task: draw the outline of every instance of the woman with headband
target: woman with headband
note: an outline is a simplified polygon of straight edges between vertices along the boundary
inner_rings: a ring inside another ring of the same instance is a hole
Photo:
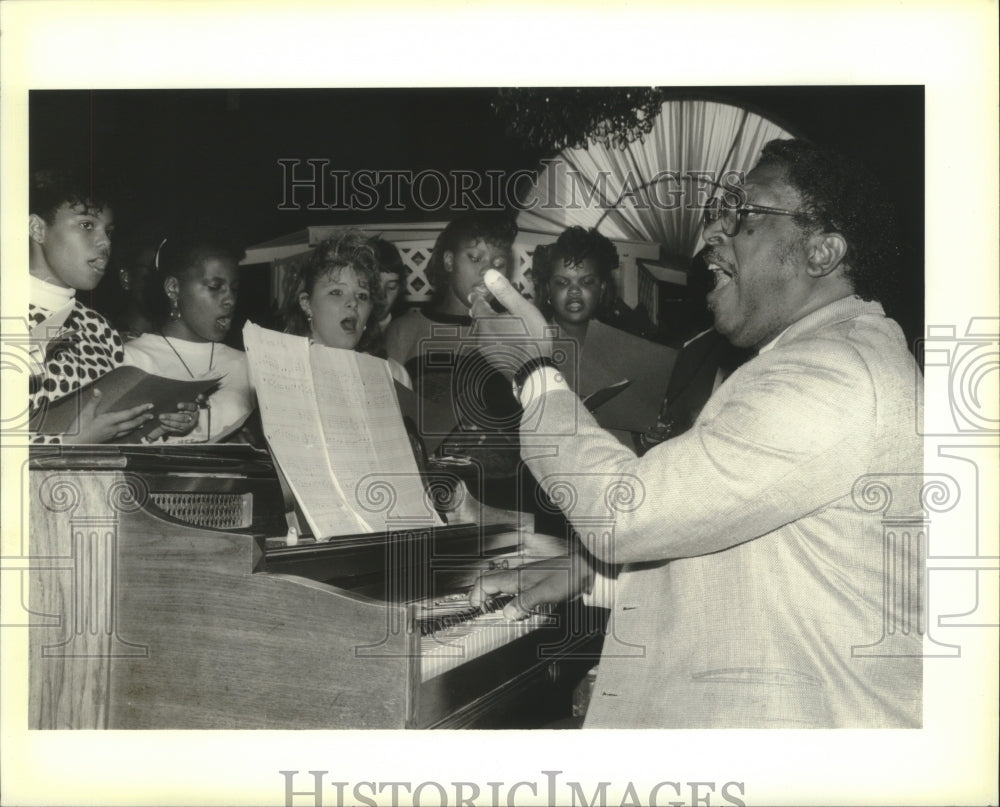
[[[158,328],[125,344],[125,363],[158,375],[184,380],[218,377],[219,385],[194,412],[185,410],[169,417],[183,420],[188,432],[164,437],[165,442],[217,442],[228,438],[240,427],[255,408],[255,399],[249,381],[245,353],[223,344],[232,324],[239,284],[236,257],[222,245],[206,239],[170,237],[161,243],[153,263],[163,283],[157,285],[158,303]]]

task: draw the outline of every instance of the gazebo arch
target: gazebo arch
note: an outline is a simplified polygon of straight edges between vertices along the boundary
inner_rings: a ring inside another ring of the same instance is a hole
[[[655,322],[657,318],[656,283],[669,282],[684,286],[689,262],[703,245],[700,223],[702,210],[708,200],[723,193],[735,176],[750,169],[766,141],[794,137],[786,129],[747,108],[714,101],[686,99],[665,101],[649,134],[619,149],[593,142],[586,148],[566,148],[554,158],[544,161],[537,180],[524,199],[517,223],[522,231],[551,234],[553,240],[568,226],[592,227],[614,241],[645,242],[660,245],[658,260],[642,260],[623,266],[621,294],[628,305],[644,304]]]

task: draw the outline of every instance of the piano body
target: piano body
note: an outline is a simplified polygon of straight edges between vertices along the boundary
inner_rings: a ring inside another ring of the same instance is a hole
[[[466,614],[463,591],[488,564],[516,563],[519,532],[509,524],[407,525],[386,533],[286,545],[285,501],[268,454],[241,445],[163,449],[118,446],[35,450],[29,463],[31,570],[29,574],[30,647],[29,722],[33,729],[182,729],[531,728],[569,714],[573,688],[600,656],[604,614],[577,604],[515,624],[488,614]]]

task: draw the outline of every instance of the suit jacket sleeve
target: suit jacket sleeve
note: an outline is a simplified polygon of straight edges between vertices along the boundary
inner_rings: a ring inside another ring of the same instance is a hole
[[[542,486],[558,503],[570,493],[569,517],[594,556],[612,563],[629,563],[708,554],[756,538],[818,510],[849,493],[855,480],[866,472],[875,430],[874,382],[864,360],[847,344],[808,338],[760,355],[733,374],[709,401],[692,430],[657,446],[640,458],[599,427],[571,392],[557,389],[544,395],[540,416],[527,434],[522,423],[524,459]],[[614,518],[614,541],[601,540],[601,531],[587,530],[586,525],[608,520]],[[576,423],[575,433],[558,436],[566,423]]]

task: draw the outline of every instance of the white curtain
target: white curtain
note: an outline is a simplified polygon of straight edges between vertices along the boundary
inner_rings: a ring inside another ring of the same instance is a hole
[[[755,162],[763,145],[771,139],[787,139],[793,136],[775,124],[744,108],[708,101],[680,100],[665,102],[650,134],[620,150],[591,144],[587,149],[566,149],[544,167],[524,202],[526,208],[518,217],[519,228],[556,234],[573,225],[596,227],[608,238],[659,242],[672,254],[690,257],[702,246],[700,238],[701,206],[719,191],[715,185],[727,171],[747,171]]]

